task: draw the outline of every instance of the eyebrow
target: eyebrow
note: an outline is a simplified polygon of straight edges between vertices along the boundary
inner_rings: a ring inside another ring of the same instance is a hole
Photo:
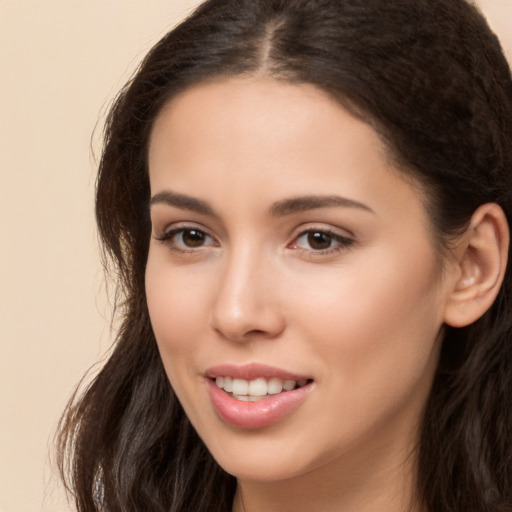
[[[211,206],[207,202],[190,196],[169,191],[164,191],[156,194],[150,199],[150,206],[158,204],[164,204],[168,206],[171,206],[205,215],[213,216],[217,216],[217,215]]]
[[[278,217],[309,210],[314,209],[330,207],[336,207],[355,208],[374,213],[372,209],[363,203],[347,198],[335,195],[319,196],[303,196],[279,201],[273,204],[270,211],[272,216]]]
[[[280,217],[309,210],[330,207],[337,207],[354,208],[374,213],[372,209],[361,202],[340,196],[334,195],[308,195],[278,201],[273,204],[269,211],[271,216],[276,217]],[[158,204],[162,204],[210,216],[219,217],[215,211],[207,202],[187,195],[169,191],[163,191],[154,195],[150,201],[150,206]]]

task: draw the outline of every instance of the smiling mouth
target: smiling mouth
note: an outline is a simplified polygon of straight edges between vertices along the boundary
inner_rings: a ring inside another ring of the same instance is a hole
[[[211,380],[215,381],[216,386],[225,391],[228,395],[237,400],[254,402],[262,400],[271,395],[276,395],[288,392],[304,387],[313,382],[312,379],[289,380],[285,380],[275,377],[268,379],[261,377],[250,380],[239,378],[234,378],[227,376],[219,376]]]

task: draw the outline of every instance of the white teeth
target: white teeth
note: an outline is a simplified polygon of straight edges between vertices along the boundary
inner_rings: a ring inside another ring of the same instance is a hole
[[[307,379],[300,379],[299,381],[291,380],[283,380],[274,377],[268,380],[262,377],[254,379],[250,381],[244,379],[218,376],[215,380],[218,387],[231,394],[236,399],[244,401],[256,401],[268,395],[280,394],[283,391],[291,391],[299,387],[303,387],[308,383]]]
[[[231,377],[227,377],[227,376],[222,379],[224,379],[223,386],[220,386],[227,392],[232,392],[233,390],[233,380]]]
[[[282,392],[282,380],[277,378],[271,378],[268,383],[268,394],[277,394]]]
[[[247,395],[248,393],[249,387],[249,383],[247,380],[235,378],[232,383],[232,393],[235,395]]]
[[[296,385],[296,381],[292,380],[285,380],[283,383],[283,389],[287,391],[290,391],[294,389]]]
[[[264,398],[267,395],[263,396],[243,395],[238,395],[232,394],[232,397],[238,399],[236,400],[245,401],[255,402],[260,400]]]
[[[248,395],[259,396],[263,396],[267,394],[268,386],[266,380],[263,378],[257,378],[249,382],[248,391]]]

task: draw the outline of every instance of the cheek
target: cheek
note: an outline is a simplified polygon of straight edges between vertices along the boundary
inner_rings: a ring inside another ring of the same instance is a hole
[[[442,324],[442,310],[434,259],[431,251],[426,251],[413,258],[405,258],[397,254],[376,253],[357,269],[340,269],[337,280],[327,275],[316,281],[316,287],[307,281],[302,281],[302,289],[295,294],[295,309],[298,318],[302,318],[303,336],[323,362],[322,373],[327,388],[339,394],[337,401],[353,401],[353,407],[376,410],[385,404],[405,399],[406,394],[418,387],[428,390],[437,361],[438,334]]]
[[[176,270],[171,266],[152,257],[150,252],[146,273],[146,293],[149,313],[152,325],[159,348],[165,363],[167,354],[180,355],[194,352],[200,338],[195,334],[200,332],[208,322],[208,317],[206,313],[207,301],[204,295],[204,287],[208,285],[203,280],[202,285],[194,278],[194,274]]]
[[[194,364],[194,357],[200,349],[201,341],[201,332],[208,321],[206,313],[206,301],[202,295],[204,291],[193,278],[193,274],[188,274],[182,271],[178,271],[164,261],[160,262],[157,257],[152,257],[150,250],[146,272],[146,294],[149,313],[159,352],[167,375],[171,385],[184,407],[189,403],[193,401],[193,397],[201,393],[201,379],[190,378],[198,374]],[[195,415],[187,410],[189,417]]]

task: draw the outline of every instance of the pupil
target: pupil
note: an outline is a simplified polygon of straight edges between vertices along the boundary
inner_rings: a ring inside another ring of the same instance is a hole
[[[331,246],[332,238],[330,235],[320,232],[313,232],[308,234],[308,242],[311,248],[318,250],[322,250],[327,249]]]
[[[189,247],[197,247],[201,246],[204,242],[204,238],[205,238],[204,234],[200,231],[196,230],[185,230],[182,236],[184,244]]]

